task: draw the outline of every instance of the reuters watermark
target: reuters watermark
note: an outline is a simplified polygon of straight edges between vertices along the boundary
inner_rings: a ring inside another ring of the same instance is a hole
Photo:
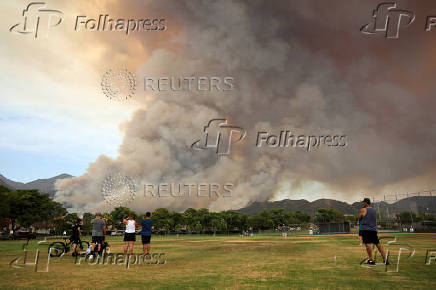
[[[136,79],[135,74],[132,73],[125,68],[111,68],[106,71],[103,75],[101,83],[101,87],[103,92],[107,98],[120,101],[131,98],[134,94],[136,89]]]
[[[233,183],[207,182],[183,182],[177,183],[173,182],[171,183],[164,183],[152,184],[148,183],[144,184],[144,197],[157,198],[169,198],[167,197],[180,198],[226,198],[231,197],[235,186]],[[137,184],[142,184],[122,172],[117,172],[106,176],[102,181],[101,190],[103,199],[109,204],[113,206],[125,206],[132,202],[136,199],[138,188]]]
[[[147,92],[157,93],[169,91],[176,93],[177,92],[223,92],[232,91],[234,88],[234,77],[210,77],[202,76],[198,77],[189,76],[185,77],[143,77],[143,89]],[[109,68],[103,75],[101,83],[102,91],[107,98],[120,101],[129,99],[135,94],[136,88],[136,75],[125,68]]]
[[[169,91],[177,92],[178,91],[203,91],[208,92],[231,91],[234,89],[234,83],[233,85],[234,77],[227,76],[225,77],[211,76],[202,76],[196,77],[192,76],[170,77],[166,76],[164,77],[144,77],[144,91],[156,92]]]
[[[101,191],[103,199],[109,204],[116,206],[126,205],[133,201],[136,197],[136,189],[137,187],[135,182],[132,178],[121,172],[118,172],[113,174],[107,175],[102,182]]]
[[[194,197],[217,198],[221,198],[231,197],[234,186],[232,183],[228,183],[222,184],[214,182],[212,183],[170,183],[148,184],[144,184],[144,197],[173,197],[175,198],[179,197]]]

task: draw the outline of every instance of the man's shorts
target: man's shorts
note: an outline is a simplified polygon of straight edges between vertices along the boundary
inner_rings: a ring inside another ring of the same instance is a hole
[[[359,231],[358,235],[361,236],[362,236],[362,230],[359,230]]]
[[[140,236],[142,237],[142,244],[150,244],[151,236],[144,235]]]
[[[101,244],[104,240],[104,236],[92,236],[92,243],[99,243]]]
[[[71,236],[70,239],[70,243],[75,244],[79,244],[80,240],[80,238],[75,236]]]
[[[376,231],[372,231],[362,230],[362,237],[363,243],[368,244],[375,244],[375,245],[379,244],[379,239]]]
[[[134,241],[132,242],[136,241],[136,234],[134,233],[124,233],[124,241]]]

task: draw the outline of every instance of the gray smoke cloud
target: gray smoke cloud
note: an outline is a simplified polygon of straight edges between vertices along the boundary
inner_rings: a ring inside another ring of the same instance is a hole
[[[284,194],[291,198],[296,191],[305,190],[308,198],[319,195],[310,185],[319,184],[334,197],[351,201],[367,191],[379,193],[385,190],[425,190],[434,185],[436,153],[434,143],[436,139],[435,92],[427,75],[422,54],[408,49],[412,41],[422,41],[423,48],[432,44],[419,29],[406,40],[400,39],[394,42],[381,38],[371,39],[359,33],[359,28],[369,21],[377,2],[363,4],[359,1],[339,1],[335,7],[315,1],[178,1],[169,6],[163,3],[131,4],[120,9],[126,14],[142,7],[167,13],[169,30],[172,22],[177,25],[177,32],[153,45],[135,35],[144,46],[150,47],[150,55],[146,62],[136,68],[140,88],[135,97],[141,107],[121,126],[124,137],[117,159],[100,156],[83,176],[61,181],[57,184],[56,200],[70,205],[73,211],[79,212],[112,209],[101,197],[101,185],[106,175],[122,172],[134,179],[138,186],[137,198],[128,206],[140,211],[164,207],[175,210],[183,210],[189,207],[205,207],[215,211],[240,208],[252,202],[270,200]],[[266,131],[278,135],[280,130],[295,130],[304,134],[347,134],[347,146],[340,149],[322,148],[313,151],[285,148],[256,148],[257,131]],[[195,91],[144,93],[142,89],[142,77],[233,76],[233,91],[205,92]],[[191,182],[234,183],[232,198],[144,198],[142,186],[146,184]],[[212,150],[194,151],[189,146],[202,135],[203,127],[213,118],[227,118],[231,124],[245,128],[248,133],[244,140],[233,145],[230,156],[217,156]],[[420,68],[423,78],[418,78],[413,72]],[[114,51],[122,50],[121,45],[113,44]],[[426,2],[418,9],[425,10]],[[394,48],[395,54],[386,53]]]

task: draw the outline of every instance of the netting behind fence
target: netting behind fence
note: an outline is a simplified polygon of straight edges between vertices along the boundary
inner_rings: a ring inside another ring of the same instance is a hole
[[[372,207],[377,210],[377,221],[379,230],[383,231],[424,232],[436,232],[436,223],[433,218],[436,214],[436,190],[427,190],[427,191],[408,193],[386,194],[380,200],[373,196],[372,201]]]

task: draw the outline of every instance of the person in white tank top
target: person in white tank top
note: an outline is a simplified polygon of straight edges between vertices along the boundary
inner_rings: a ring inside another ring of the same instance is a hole
[[[127,220],[126,228],[125,232],[128,233],[135,233],[135,222],[136,221],[128,219],[130,220]]]
[[[133,214],[129,214],[129,217],[123,220],[123,222],[126,226],[124,237],[125,244],[124,247],[124,254],[125,256],[129,250],[129,254],[133,254],[134,242],[135,244],[136,238],[136,231],[137,225]]]

